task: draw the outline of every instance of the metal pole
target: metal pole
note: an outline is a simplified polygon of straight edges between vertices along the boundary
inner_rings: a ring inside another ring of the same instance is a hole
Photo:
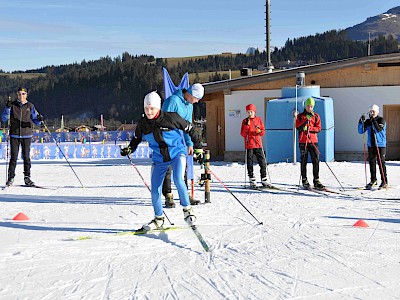
[[[205,153],[205,203],[211,203],[210,198],[210,181],[211,177],[210,170],[210,150],[206,150]]]

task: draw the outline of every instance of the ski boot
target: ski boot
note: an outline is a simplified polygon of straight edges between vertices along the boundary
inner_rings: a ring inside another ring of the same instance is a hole
[[[379,187],[379,189],[387,188],[388,186],[388,184],[384,182],[382,182]]]
[[[192,205],[196,205],[200,204],[200,201],[193,198],[191,192],[188,192],[190,203]]]
[[[188,206],[183,208],[184,218],[185,222],[190,226],[194,225],[195,221],[196,221],[196,217],[193,212],[193,210],[191,206]]]
[[[9,178],[6,183],[6,187],[8,187],[12,185],[13,185],[14,181],[14,178]]]
[[[325,188],[325,186],[318,180],[320,179],[316,179],[315,181],[314,179],[313,185],[314,183],[314,188],[318,190],[324,190]]]
[[[174,200],[173,195],[172,193],[167,193],[165,197],[165,207],[168,208],[175,208],[175,204]]]
[[[365,189],[370,190],[372,189],[372,187],[377,185],[377,180],[371,180],[371,182],[366,185]]]
[[[35,183],[31,180],[29,176],[25,176],[24,179],[25,185],[28,186],[35,186]]]
[[[143,231],[158,230],[163,229],[164,221],[164,217],[162,216],[155,216],[153,220],[152,220],[148,223],[143,225],[142,228],[139,229],[139,231]]]
[[[302,180],[302,184],[305,189],[310,189],[311,186],[307,179],[308,178],[303,178]]]
[[[267,180],[266,176],[265,178],[262,178],[261,181],[262,186],[266,188],[270,187],[270,185],[267,181]]]
[[[256,188],[257,186],[255,177],[250,177],[249,179],[251,189],[252,188]]]

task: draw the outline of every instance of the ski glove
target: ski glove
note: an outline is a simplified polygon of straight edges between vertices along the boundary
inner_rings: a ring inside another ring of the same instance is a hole
[[[308,126],[306,124],[303,128],[303,131],[307,132]]]
[[[360,123],[364,123],[366,118],[365,115],[366,114],[362,114],[362,116],[361,116],[359,121]]]
[[[120,149],[120,152],[121,156],[127,156],[131,154],[132,152],[132,150],[130,146],[123,148]]]
[[[36,118],[38,121],[43,122],[43,115],[39,114],[38,114]]]
[[[202,164],[204,161],[204,153],[203,149],[194,149],[194,158],[197,163]]]
[[[312,114],[306,114],[306,117],[309,122],[313,116]]]
[[[258,134],[260,134],[262,131],[260,127],[258,126],[256,126],[255,132]]]
[[[11,108],[12,104],[12,102],[11,97],[9,97],[6,103],[6,107]]]
[[[245,123],[245,125],[249,126],[250,124],[250,118],[246,118]]]

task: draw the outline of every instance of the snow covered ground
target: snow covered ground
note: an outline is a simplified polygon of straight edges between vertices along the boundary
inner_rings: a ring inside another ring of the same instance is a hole
[[[195,207],[200,231],[211,247],[211,252],[205,252],[191,230],[185,227],[181,206],[166,210],[168,217],[182,229],[147,235],[116,235],[115,233],[139,227],[153,217],[149,192],[128,160],[124,158],[116,160],[70,160],[71,164],[86,188],[82,188],[69,166],[63,161],[33,161],[32,180],[48,189],[22,187],[22,163],[18,162],[15,186],[0,192],[0,299],[400,299],[400,162],[388,162],[388,175],[391,186],[388,190],[368,192],[355,188],[365,185],[364,162],[337,162],[328,164],[352,197],[331,194],[327,196],[307,191],[295,192],[299,179],[299,165],[282,163],[269,165],[268,169],[272,182],[293,192],[272,191],[262,192],[240,188],[244,183],[244,165],[236,163],[213,163],[211,169],[234,195],[230,194],[214,177],[211,184],[211,203]],[[321,181],[332,189],[339,190],[339,184],[325,164],[321,163]],[[137,168],[149,183],[150,161],[136,160]],[[11,220],[21,211],[31,220],[17,221]],[[204,201],[203,189],[196,185],[195,197]],[[256,221],[233,196],[237,197],[263,225],[258,225]],[[361,219],[368,223],[368,228],[353,227],[354,223]],[[0,171],[5,177],[6,167],[2,161]],[[200,177],[202,170],[196,165],[195,174]],[[89,235],[92,239],[78,240]],[[311,175],[311,164],[307,169]]]

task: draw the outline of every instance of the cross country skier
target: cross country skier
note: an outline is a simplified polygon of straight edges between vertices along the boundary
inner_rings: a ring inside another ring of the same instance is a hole
[[[325,189],[325,186],[320,183],[319,176],[319,164],[318,139],[317,135],[321,130],[321,120],[319,114],[313,111],[315,104],[315,100],[310,96],[305,102],[305,108],[303,112],[297,115],[296,122],[296,128],[299,132],[299,146],[301,157],[301,170],[302,184],[304,188],[309,189],[310,185],[307,178],[307,170],[306,170],[308,158],[308,153],[310,153],[312,163],[313,167],[313,180],[314,188],[321,190]]]
[[[128,147],[121,149],[121,155],[126,156],[134,152],[143,139],[147,141],[150,147],[153,151],[151,181],[151,195],[155,218],[143,226],[142,229],[147,230],[159,229],[163,227],[164,221],[162,202],[161,198],[163,181],[167,170],[170,165],[172,166],[174,182],[177,188],[184,214],[184,219],[189,225],[193,225],[196,219],[192,209],[184,180],[184,175],[186,163],[187,148],[182,137],[181,131],[188,133],[193,143],[197,153],[196,160],[201,163],[203,158],[203,152],[201,147],[200,138],[196,132],[194,126],[189,122],[180,117],[178,113],[161,111],[161,97],[154,91],[145,96],[144,101],[144,107],[145,115],[138,123],[133,137]]]
[[[261,178],[261,182],[264,187],[268,186],[267,180],[266,165],[267,167],[265,156],[263,152],[263,148],[262,141],[261,137],[265,135],[265,129],[264,124],[261,118],[256,115],[256,107],[253,103],[246,106],[246,113],[249,116],[242,121],[241,134],[244,138],[245,147],[246,151],[247,169],[250,183],[251,187],[256,187],[256,180],[254,175],[253,166],[253,156],[255,155],[258,163],[260,167]]]
[[[362,134],[367,131],[368,158],[370,169],[371,182],[367,184],[366,189],[372,189],[373,186],[377,185],[376,169],[377,157],[378,159],[378,164],[381,176],[381,183],[380,188],[387,188],[387,176],[385,163],[386,153],[386,123],[383,117],[379,116],[379,106],[375,104],[370,107],[369,116],[368,120],[364,114],[360,118],[358,125],[358,132]]]

